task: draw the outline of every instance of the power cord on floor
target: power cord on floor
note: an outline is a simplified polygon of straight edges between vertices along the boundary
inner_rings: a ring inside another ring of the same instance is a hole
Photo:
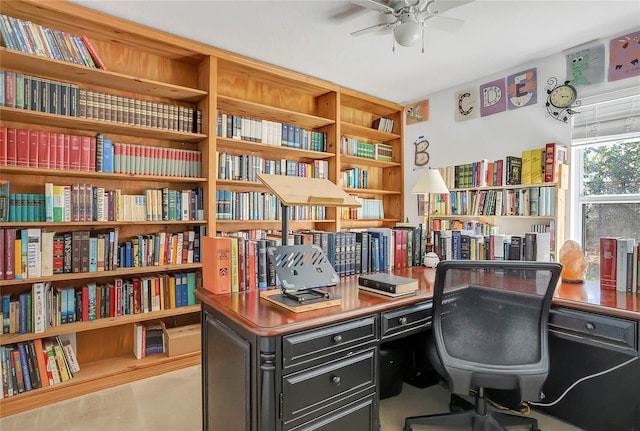
[[[639,358],[636,356],[622,363],[610,368],[600,372],[590,375],[581,378],[568,387],[555,401],[548,403],[529,402],[527,403],[534,406],[543,407],[549,407],[554,405],[561,401],[565,397],[567,393],[580,383],[587,380],[606,374],[631,363]]]
[[[530,414],[531,410],[530,406],[525,402],[520,402],[520,410],[515,410],[509,407],[500,404],[488,398],[487,397],[487,401],[495,408],[499,410],[507,411],[518,414],[522,414],[526,415]],[[470,395],[475,396],[477,395],[477,391],[474,389],[470,389]]]

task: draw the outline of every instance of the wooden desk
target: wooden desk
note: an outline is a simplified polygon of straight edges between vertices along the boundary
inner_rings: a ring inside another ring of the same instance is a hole
[[[195,293],[203,304],[202,358],[203,364],[203,430],[227,430],[274,431],[315,428],[322,424],[322,430],[374,430],[378,423],[378,352],[381,343],[427,329],[431,323],[431,299],[435,270],[420,267],[397,270],[396,274],[419,279],[419,289],[415,295],[393,299],[357,291],[357,276],[342,277],[339,286],[330,289],[343,297],[342,305],[303,313],[293,313],[261,300],[255,291],[215,296],[202,289]],[[640,295],[601,291],[597,282],[581,285],[563,284],[558,287],[550,318],[551,372],[544,389],[549,401],[585,373],[601,371],[639,354]],[[632,429],[640,420],[640,359],[630,365],[585,383],[556,406],[546,410],[587,429]],[[609,417],[610,408],[619,415]]]

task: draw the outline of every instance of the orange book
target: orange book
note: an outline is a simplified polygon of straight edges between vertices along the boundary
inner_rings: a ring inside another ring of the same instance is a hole
[[[41,382],[43,387],[49,386],[52,382],[51,372],[47,368],[47,363],[48,359],[46,351],[43,349],[42,338],[33,340],[34,345],[34,349]]]
[[[201,239],[201,243],[203,270],[203,287],[207,290],[215,294],[231,293],[231,242],[229,237],[211,237],[205,236]]]

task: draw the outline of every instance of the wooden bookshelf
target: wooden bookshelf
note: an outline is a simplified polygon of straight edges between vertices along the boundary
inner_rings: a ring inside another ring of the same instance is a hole
[[[334,232],[348,228],[391,227],[404,219],[403,128],[403,106],[343,88],[335,84],[202,44],[63,1],[10,0],[2,3],[2,13],[76,35],[87,35],[107,67],[101,70],[0,47],[1,69],[75,84],[84,89],[154,102],[185,106],[202,112],[202,127],[200,133],[182,132],[0,106],[0,126],[88,136],[101,132],[115,142],[200,151],[202,156],[202,175],[197,178],[156,175],[115,174],[30,167],[1,166],[1,177],[11,182],[11,193],[43,193],[44,184],[90,183],[96,186],[122,190],[125,194],[138,194],[147,188],[192,189],[201,186],[204,190],[204,220],[181,221],[107,222],[2,222],[0,229],[38,228],[56,232],[101,231],[118,227],[120,241],[160,231],[179,232],[206,225],[208,235],[255,229],[279,230],[280,220],[216,220],[216,190],[267,191],[266,187],[257,181],[217,180],[217,154],[255,155],[271,160],[285,159],[308,163],[327,161],[327,180],[337,184],[341,170],[360,166],[371,171],[371,187],[367,190],[343,188],[347,193],[384,200],[385,215],[383,219],[341,220],[337,209],[328,207],[324,220],[291,220],[291,230],[315,229]],[[66,324],[50,328],[43,334],[2,334],[0,345],[71,333],[77,336],[77,355],[81,370],[72,380],[0,400],[0,416],[6,416],[79,395],[200,363],[199,353],[170,358],[159,355],[135,361],[132,351],[133,323],[149,319],[160,319],[166,322],[187,322],[200,319],[199,305],[154,312]],[[323,152],[216,136],[217,118],[222,113],[283,123],[326,134],[326,148]],[[34,281],[50,281],[53,287],[80,287],[88,282],[140,277],[157,273],[201,272],[203,263],[126,268],[96,273],[71,273],[33,279],[0,281],[0,294],[18,295],[29,290]],[[340,138],[344,134],[357,137],[365,142],[380,142],[393,146],[393,158],[390,162],[340,155]],[[382,132],[371,127],[372,121],[382,116],[394,120],[393,132]]]

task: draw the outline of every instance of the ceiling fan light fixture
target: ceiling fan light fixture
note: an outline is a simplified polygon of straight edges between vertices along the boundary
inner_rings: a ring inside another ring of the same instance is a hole
[[[394,30],[394,37],[397,43],[400,45],[407,47],[413,46],[420,38],[422,31],[422,26],[417,22],[413,20],[408,20],[400,23]]]

